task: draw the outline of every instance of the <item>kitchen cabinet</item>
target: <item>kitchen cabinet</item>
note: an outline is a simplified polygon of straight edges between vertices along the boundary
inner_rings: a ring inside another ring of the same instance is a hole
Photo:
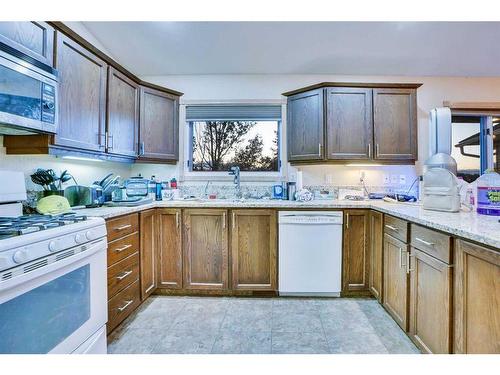
[[[409,326],[410,336],[424,353],[446,354],[451,353],[452,307],[452,266],[418,249],[411,247],[411,257],[407,260],[410,262],[408,266],[410,273],[410,305]]]
[[[287,128],[288,146],[288,161],[314,160],[321,160],[324,156],[324,122],[323,105],[324,91],[321,89],[290,96],[288,100]]]
[[[275,291],[277,287],[277,230],[276,212],[273,210],[252,209],[231,210],[231,224],[232,290],[264,290]]]
[[[140,278],[141,300],[145,300],[156,288],[156,263],[158,227],[157,222],[157,216],[155,208],[140,212],[140,233],[141,237],[140,244]]]
[[[158,254],[157,260],[158,264],[157,270],[158,274],[158,288],[178,289],[182,289],[182,234],[181,209],[172,209],[162,208],[157,210],[158,212],[159,231]]]
[[[141,87],[140,94],[140,108],[139,159],[145,161],[174,162],[178,160],[179,125],[178,122],[178,97],[161,91],[146,87]]]
[[[349,209],[344,211],[344,233],[343,256],[343,293],[347,294],[350,292],[367,292],[369,289],[368,273],[369,269],[369,252],[368,248],[369,232],[369,211],[365,210]]]
[[[228,289],[229,273],[227,213],[226,209],[186,209],[183,213],[184,232],[183,237],[184,271],[184,289],[201,289],[224,290]]]
[[[384,216],[382,213],[375,211],[371,211],[369,216],[370,222],[370,248],[369,271],[369,288],[373,296],[380,302],[382,301],[383,285],[383,232],[384,234],[383,225]]]
[[[56,38],[57,47],[56,51],[55,66],[59,74],[59,121],[57,133],[54,137],[54,145],[59,146],[79,149],[87,151],[104,152],[106,143],[105,134],[107,64],[101,59],[62,33],[57,33]]]
[[[396,322],[403,330],[408,331],[409,297],[409,281],[407,269],[408,252],[408,248],[407,244],[385,233],[384,236],[384,246],[383,250],[384,254],[383,267],[383,305]]]
[[[54,40],[54,29],[45,22],[27,22],[0,22],[0,42],[22,53],[35,60],[51,67],[53,66]]]
[[[456,241],[454,291],[454,352],[461,354],[477,354],[500,353],[500,255],[498,251],[460,239]]]
[[[380,160],[411,160],[413,161],[417,159],[417,114],[416,93],[416,89],[400,88],[379,88],[373,90],[373,116],[375,151],[375,159]]]
[[[372,90],[365,88],[351,88],[347,87],[339,88],[326,88],[326,136],[327,142],[326,151],[326,158],[331,160],[344,159],[370,159],[372,156],[373,128],[372,117]]]
[[[106,133],[106,149],[107,153],[134,158],[137,156],[138,148],[139,112],[139,85],[113,67],[109,67],[108,72],[107,120]]]

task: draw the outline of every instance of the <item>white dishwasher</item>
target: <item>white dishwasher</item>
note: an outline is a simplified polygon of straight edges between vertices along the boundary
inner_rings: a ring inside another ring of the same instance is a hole
[[[279,211],[279,295],[292,296],[339,296],[341,289],[342,251],[342,229],[343,217],[341,211]]]

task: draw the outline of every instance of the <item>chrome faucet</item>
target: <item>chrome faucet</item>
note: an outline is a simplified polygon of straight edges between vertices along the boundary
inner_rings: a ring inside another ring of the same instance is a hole
[[[203,198],[207,199],[208,197],[208,188],[211,182],[210,180],[208,181],[207,181],[206,185],[205,185]]]
[[[236,192],[236,198],[238,198],[238,199],[242,197],[241,191],[240,178],[240,170],[239,166],[232,166],[229,171],[230,176],[231,175],[234,175],[234,181]]]

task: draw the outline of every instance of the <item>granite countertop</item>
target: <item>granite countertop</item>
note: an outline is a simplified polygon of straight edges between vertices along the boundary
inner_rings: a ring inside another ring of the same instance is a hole
[[[279,200],[247,200],[243,201],[227,200],[176,200],[172,201],[161,201],[134,207],[106,207],[81,209],[76,212],[90,216],[98,216],[107,219],[122,215],[158,207],[173,208],[265,208],[288,209],[333,209],[360,208],[373,209],[388,214],[419,224],[449,233],[453,235],[467,239],[493,247],[500,251],[500,226],[499,217],[479,215],[474,212],[468,212],[451,213],[423,210],[420,205],[413,203],[392,203],[374,200],[360,201],[332,200],[315,200],[308,202],[285,201]]]

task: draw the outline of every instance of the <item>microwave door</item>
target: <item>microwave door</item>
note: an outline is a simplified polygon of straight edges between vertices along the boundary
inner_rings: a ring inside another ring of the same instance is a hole
[[[0,282],[0,350],[0,354],[72,353],[86,340],[104,326],[107,320],[106,240],[102,239],[93,244],[86,250],[79,253],[4,281]],[[44,258],[32,262],[43,264]]]

